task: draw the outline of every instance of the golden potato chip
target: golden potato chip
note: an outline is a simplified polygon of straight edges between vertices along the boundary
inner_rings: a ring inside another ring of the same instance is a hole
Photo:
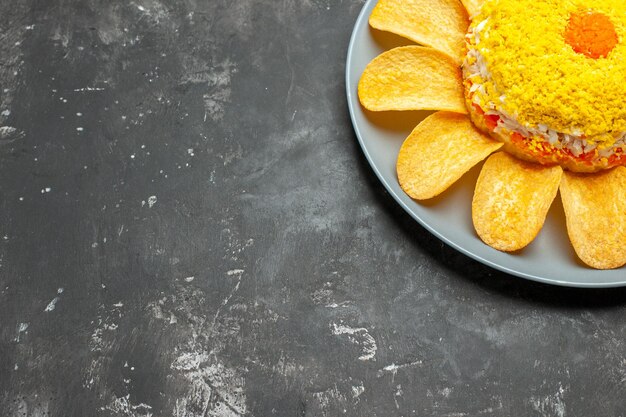
[[[467,109],[465,103],[462,78],[460,67],[447,55],[430,48],[418,46],[407,46],[393,49],[378,56],[367,66],[359,82],[358,91],[359,98],[363,106],[367,109],[373,111],[406,110],[444,110],[467,114]]]
[[[480,11],[480,9],[484,0],[461,0],[467,11],[470,17],[476,16]]]
[[[445,112],[438,112],[427,118],[418,125],[402,145],[397,162],[397,172],[399,183],[405,192],[413,199],[422,200],[433,198],[447,189],[473,167],[503,145],[487,137],[475,128],[467,116],[455,113]]]
[[[370,24],[373,28],[397,34],[423,45],[430,46],[451,56],[460,63],[465,53],[464,37],[467,31],[469,24],[468,14],[462,5],[458,0],[379,0],[369,19]]]
[[[559,166],[547,167],[519,160],[502,151],[491,156],[486,162],[478,179],[472,205],[472,217],[476,232],[485,243],[498,250],[510,252],[522,249],[532,242],[542,228],[549,209],[557,194],[563,171]]]
[[[602,269],[611,269],[620,267],[626,264],[626,168],[618,167],[613,170],[594,174],[580,174],[566,173],[563,178],[560,189],[565,213],[569,237],[576,252],[582,261],[593,268]]]

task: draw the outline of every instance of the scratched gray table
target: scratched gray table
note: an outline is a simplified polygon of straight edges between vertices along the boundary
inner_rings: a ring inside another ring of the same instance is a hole
[[[498,416],[626,416],[625,290],[591,291],[545,287],[495,272],[446,247],[408,217],[382,189],[358,148],[347,112],[342,75],[350,33],[363,1],[335,0],[67,0],[63,1],[1,0],[0,5],[0,416]]]

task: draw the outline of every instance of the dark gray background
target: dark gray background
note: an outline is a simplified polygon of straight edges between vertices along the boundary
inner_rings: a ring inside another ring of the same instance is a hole
[[[358,147],[347,113],[342,74],[350,31],[363,2],[359,0],[1,0],[0,7],[0,416],[549,416],[621,416],[626,415],[625,290],[591,291],[545,287],[495,272],[445,247],[402,212],[377,182]]]

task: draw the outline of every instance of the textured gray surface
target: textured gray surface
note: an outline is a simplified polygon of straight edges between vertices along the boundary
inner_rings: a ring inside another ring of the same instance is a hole
[[[345,55],[351,27],[363,2],[333,0],[139,0],[126,2],[21,0],[0,2],[0,113],[0,416],[624,416],[626,411],[623,394],[626,383],[624,290],[590,291],[544,287],[497,273],[445,247],[407,217],[381,189],[359,151],[347,114],[343,81]]]

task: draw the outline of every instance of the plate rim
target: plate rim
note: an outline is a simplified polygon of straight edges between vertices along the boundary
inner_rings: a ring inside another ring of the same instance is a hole
[[[369,165],[374,172],[378,179],[393,198],[414,220],[444,243],[459,252],[489,267],[516,277],[545,284],[564,287],[590,289],[626,287],[626,277],[623,281],[607,282],[575,282],[544,277],[516,270],[483,257],[462,246],[455,243],[443,235],[425,221],[406,204],[390,185],[373,159],[365,143],[364,135],[356,119],[354,99],[354,94],[352,90],[353,80],[351,74],[352,64],[354,53],[357,43],[357,36],[359,29],[364,25],[363,21],[368,18],[372,4],[379,0],[366,0],[357,18],[351,33],[346,59],[345,74],[345,80],[346,94],[350,116],[353,128],[362,151],[367,159]]]

